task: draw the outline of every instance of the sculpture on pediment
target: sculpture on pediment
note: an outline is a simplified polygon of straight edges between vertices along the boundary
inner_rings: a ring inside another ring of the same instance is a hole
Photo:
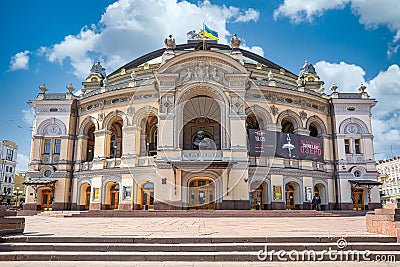
[[[200,62],[194,66],[190,67],[187,67],[181,74],[181,83],[183,83],[191,81],[205,81],[209,80],[214,81],[219,83],[223,83],[223,75],[222,71],[208,63],[209,62]]]
[[[188,41],[189,40],[198,39],[199,37],[195,30],[192,30],[186,33]]]
[[[104,79],[106,77],[106,73],[105,71],[106,69],[102,67],[102,64],[101,66],[100,62],[98,62],[94,64],[93,65],[90,70],[91,75],[92,74],[96,73],[100,74]]]
[[[232,49],[239,48],[242,40],[241,39],[240,37],[239,39],[235,33],[231,39],[230,44],[230,46]]]
[[[313,65],[311,64],[306,60],[304,65],[303,66],[300,70],[300,75],[298,76],[303,76],[305,74],[312,74],[316,75],[317,74],[315,69]]]
[[[191,80],[193,77],[193,73],[191,69],[189,68],[187,68],[186,73],[183,78],[182,83],[184,83]]]
[[[218,75],[217,68],[214,67],[212,71],[211,77],[212,79],[213,80],[217,82],[221,83],[222,81],[221,77]]]
[[[39,88],[44,95],[48,90],[48,89],[45,85],[44,83],[43,85],[39,86]]]
[[[168,50],[171,50],[176,48],[175,39],[171,36],[173,35],[169,35],[168,37],[164,39],[165,48]]]
[[[73,85],[71,84],[70,84],[66,86],[66,88],[71,95],[75,89]]]

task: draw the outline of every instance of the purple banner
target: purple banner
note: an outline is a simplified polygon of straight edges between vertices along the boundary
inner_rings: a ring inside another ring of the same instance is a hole
[[[286,133],[258,130],[249,130],[249,150],[250,156],[254,156],[258,157],[263,156],[272,156],[284,158],[301,159],[316,161],[323,161],[324,157],[323,144],[323,139],[318,137],[305,136],[301,135]]]

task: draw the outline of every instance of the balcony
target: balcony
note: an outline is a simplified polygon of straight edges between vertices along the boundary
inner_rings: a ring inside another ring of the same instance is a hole
[[[106,159],[105,162],[104,168],[106,169],[115,168],[119,168],[121,164],[121,158],[114,158],[112,159]]]
[[[152,156],[145,156],[144,157],[140,157],[139,156],[137,165],[141,167],[148,166],[155,166],[155,162],[154,164],[155,158]]]

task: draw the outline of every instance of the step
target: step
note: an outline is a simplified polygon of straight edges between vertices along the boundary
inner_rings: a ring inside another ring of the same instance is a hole
[[[204,243],[170,244],[143,244],[139,243],[131,244],[107,243],[0,243],[0,251],[6,252],[17,251],[24,251],[28,252],[39,251],[56,252],[54,251],[99,252],[184,252],[205,252],[256,251],[262,250],[266,247],[270,250],[280,251],[278,250],[290,251],[294,250],[298,251],[309,250],[319,251],[328,250],[338,250],[337,242],[333,243],[220,243],[208,244]],[[375,251],[400,251],[400,243],[376,243],[356,242],[354,243],[348,243],[344,250],[355,250],[362,251],[366,250]]]
[[[266,255],[258,251],[232,252],[75,252],[37,252],[16,251],[12,252],[0,252],[0,261],[114,261],[112,262],[121,261],[187,261],[191,262],[196,261],[218,262],[229,261],[259,261],[264,259],[266,261],[282,261],[283,257],[286,261],[295,260],[301,260],[302,254],[295,254],[289,251],[283,255],[281,252],[271,252]],[[334,260],[338,261],[342,257],[346,261],[361,261],[365,260],[370,261],[382,256],[391,257],[391,261],[400,261],[400,251],[394,251],[387,252],[379,251],[369,251],[347,254],[333,252],[330,254],[324,251],[317,251],[314,258],[312,254],[303,254],[304,260],[330,261]]]
[[[396,237],[373,235],[366,236],[343,236],[339,237],[325,236],[305,236],[283,237],[144,237],[136,236],[132,237],[124,236],[117,236],[113,237],[109,236],[97,237],[67,236],[8,236],[0,237],[0,243],[64,243],[122,243],[157,244],[182,244],[201,243],[205,244],[224,243],[328,243],[337,242],[337,240],[343,238],[348,242],[361,242],[384,243],[396,243],[397,241]]]

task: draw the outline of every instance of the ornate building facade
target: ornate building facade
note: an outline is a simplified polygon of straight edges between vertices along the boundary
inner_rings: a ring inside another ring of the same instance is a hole
[[[0,201],[0,205],[2,204],[11,205],[11,201],[14,195],[14,183],[15,173],[17,161],[17,156],[18,148],[17,144],[11,141],[7,140],[1,140],[0,143]]]
[[[400,157],[395,157],[388,160],[381,160],[377,162],[377,170],[380,175],[379,179],[382,184],[380,187],[381,202],[383,205],[389,203],[392,199],[396,202],[400,202]]]
[[[361,85],[359,93],[338,93],[333,85],[331,96],[324,93],[323,84],[312,65],[306,62],[299,76],[260,56],[239,48],[240,39],[235,36],[230,46],[211,41],[188,40],[187,44],[176,45],[172,37],[165,40],[166,47],[137,58],[108,75],[99,63],[94,64],[79,95],[72,94],[73,86],[67,86],[68,94],[48,93],[44,84],[36,99],[29,102],[35,111],[29,169],[27,173],[28,190],[25,209],[73,209],[84,210],[117,209],[121,210],[158,209],[310,209],[313,196],[320,195],[322,209],[373,209],[380,205],[373,151],[370,116],[375,100],[370,98]]]

